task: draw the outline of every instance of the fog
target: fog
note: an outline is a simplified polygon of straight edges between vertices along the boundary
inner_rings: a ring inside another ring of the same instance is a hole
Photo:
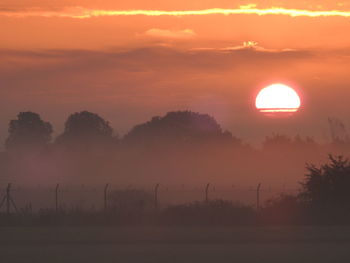
[[[302,180],[306,163],[318,164],[326,160],[329,154],[348,154],[350,149],[345,138],[338,138],[333,134],[333,141],[326,143],[319,143],[311,137],[303,137],[297,134],[294,137],[276,133],[267,135],[259,147],[251,145],[227,131],[224,131],[214,118],[208,115],[187,111],[171,112],[161,117],[155,117],[148,122],[137,125],[122,138],[114,136],[110,130],[109,134],[97,133],[104,128],[92,123],[90,132],[89,123],[68,129],[56,138],[50,138],[50,142],[36,148],[32,145],[24,147],[17,144],[4,151],[1,156],[2,178],[12,182],[28,185],[51,184],[58,182],[81,185],[82,184],[110,183],[121,184],[136,184],[140,185],[157,183],[178,185],[185,184],[197,184],[210,182],[220,184],[252,185],[261,182],[271,185],[296,185]],[[33,140],[33,136],[26,139]]]

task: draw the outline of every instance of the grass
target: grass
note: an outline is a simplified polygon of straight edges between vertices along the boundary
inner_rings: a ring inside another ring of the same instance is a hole
[[[21,263],[26,262],[44,263],[73,262],[78,263],[131,262],[236,262],[349,262],[350,256],[348,252],[350,248],[350,227],[55,227],[49,228],[17,227],[0,228],[0,248],[1,262]]]

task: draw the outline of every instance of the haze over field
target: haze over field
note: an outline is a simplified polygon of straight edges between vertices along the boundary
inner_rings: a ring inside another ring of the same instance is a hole
[[[53,136],[54,130],[50,122],[42,119],[36,112],[21,112],[9,124],[9,135],[4,146],[6,150],[0,155],[2,183],[12,182],[18,185],[35,186],[39,184],[48,186],[57,182],[76,185],[100,185],[107,182],[112,183],[118,187],[129,185],[136,187],[143,187],[161,183],[164,188],[184,185],[188,188],[198,188],[209,182],[219,187],[224,186],[225,191],[233,191],[235,186],[239,190],[262,183],[266,189],[272,187],[281,190],[285,187],[296,190],[303,179],[306,171],[306,163],[319,164],[327,159],[329,154],[350,154],[349,138],[342,123],[336,119],[329,120],[332,139],[331,143],[321,143],[309,137],[275,134],[265,138],[260,149],[253,147],[223,128],[212,116],[189,111],[170,112],[161,116],[155,116],[146,122],[135,125],[123,138],[115,135],[111,124],[97,114],[86,111],[73,113],[67,118],[63,132],[57,136]],[[282,118],[293,118],[293,116],[283,116]]]

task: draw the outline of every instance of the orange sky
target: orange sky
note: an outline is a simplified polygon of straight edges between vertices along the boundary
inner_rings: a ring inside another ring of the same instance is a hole
[[[54,124],[57,132],[61,132],[63,123],[69,113],[85,109],[97,112],[110,121],[118,133],[124,133],[133,125],[170,110],[189,109],[212,114],[228,129],[238,136],[253,141],[273,132],[298,133],[328,139],[327,116],[338,116],[346,122],[350,112],[348,104],[350,78],[348,74],[350,49],[350,16],[350,3],[319,0],[315,1],[219,1],[209,0],[205,1],[163,0],[149,1],[131,0],[121,4],[117,1],[67,0],[54,1],[28,0],[2,0],[0,4],[0,102],[2,106],[0,113],[0,139],[6,138],[6,124],[17,112],[27,110],[37,111]],[[283,82],[297,88],[302,95],[304,108],[299,114],[288,120],[269,120],[258,115],[252,106],[257,89],[274,82]],[[252,9],[257,10],[272,10],[277,7],[306,15],[299,17],[292,17],[286,14],[260,16],[255,14],[205,15],[176,16],[172,15],[150,16],[145,15],[111,16],[101,15],[89,18],[57,17],[63,14],[101,10],[111,12],[139,10],[178,11],[198,11],[215,8],[226,10]],[[251,41],[258,43],[253,47],[243,47],[242,42]],[[336,16],[317,16],[323,12]]]

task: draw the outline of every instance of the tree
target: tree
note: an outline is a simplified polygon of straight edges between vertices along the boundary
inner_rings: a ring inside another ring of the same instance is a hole
[[[51,139],[51,135],[53,131],[51,124],[42,120],[39,114],[31,112],[20,112],[15,120],[11,120],[9,124],[9,130],[8,128],[9,135],[6,141],[6,150],[39,150],[45,148]]]
[[[273,134],[272,136],[268,136],[266,137],[264,142],[263,143],[263,149],[266,150],[280,150],[281,147],[289,147],[291,146],[293,142],[291,138],[285,135],[277,134]]]
[[[293,138],[287,136],[282,134],[274,134],[271,136],[267,136],[264,141],[263,144],[263,149],[266,150],[272,150],[278,151],[287,149],[290,150],[298,150],[303,151],[308,150],[312,150],[317,148],[317,143],[312,139],[314,138],[308,137],[308,136],[304,138],[299,135],[297,135]]]
[[[136,126],[124,137],[125,141],[140,142],[168,141],[177,142],[192,142],[200,140],[221,139],[232,139],[232,135],[228,132],[224,132],[214,118],[206,114],[201,114],[189,111],[179,111],[175,112],[169,112],[163,117],[154,117],[148,122]]]
[[[302,184],[303,188],[302,196],[304,200],[315,206],[329,207],[350,206],[350,164],[349,160],[341,156],[335,157],[329,154],[329,162],[318,167],[314,165],[307,165],[308,173],[304,176],[306,176],[305,180]]]
[[[75,113],[70,115],[65,123],[65,128],[63,134],[58,137],[56,141],[58,144],[62,144],[68,146],[75,146],[80,147],[83,145],[87,146],[95,143],[99,143],[110,142],[113,137],[113,130],[108,122],[98,115],[87,111],[81,111],[83,112]]]
[[[74,178],[74,180],[80,178],[85,181],[94,182],[100,178],[99,175],[104,175],[109,174],[112,170],[110,168],[113,163],[113,157],[114,145],[113,130],[108,122],[98,115],[87,111],[72,113],[65,123],[64,131],[56,140],[56,153],[59,158],[57,158],[59,163],[57,166],[62,169],[61,173],[66,175],[66,178]]]

